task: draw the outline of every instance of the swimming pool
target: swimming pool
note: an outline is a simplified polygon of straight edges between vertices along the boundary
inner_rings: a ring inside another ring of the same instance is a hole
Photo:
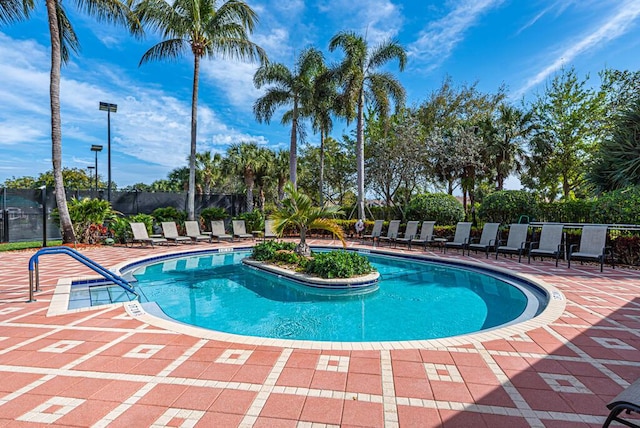
[[[241,260],[249,255],[248,250],[225,253],[206,253],[163,260],[137,267],[131,271],[137,279],[136,288],[140,293],[142,302],[154,302],[169,317],[183,323],[233,334],[284,339],[343,342],[400,341],[431,339],[455,336],[498,327],[532,318],[544,308],[547,295],[511,276],[470,267],[460,267],[449,264],[364,253],[382,275],[376,292],[365,294],[336,293],[309,288],[242,265]]]

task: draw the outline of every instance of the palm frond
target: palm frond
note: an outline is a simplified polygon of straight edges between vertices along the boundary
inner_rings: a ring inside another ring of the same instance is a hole
[[[148,51],[144,53],[140,61],[139,66],[150,61],[169,59],[170,60],[175,60],[184,54],[184,52],[188,50],[189,46],[183,39],[172,39],[163,41],[151,47]]]

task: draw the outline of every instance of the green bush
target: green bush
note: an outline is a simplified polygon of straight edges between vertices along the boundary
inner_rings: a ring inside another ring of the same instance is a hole
[[[187,217],[186,212],[178,210],[174,207],[165,207],[161,208],[157,208],[150,214],[154,219],[156,223],[166,222],[170,222],[172,221],[178,224],[183,224]]]
[[[575,223],[588,223],[592,222],[591,218],[591,214],[596,203],[596,200],[577,199],[572,200],[553,202],[542,202],[538,204],[538,211],[539,215],[537,220],[541,221],[552,222]]]
[[[522,215],[528,216],[530,222],[538,218],[538,208],[536,199],[534,195],[526,191],[518,190],[506,190],[496,192],[486,196],[478,211],[478,215],[480,219],[486,222],[517,223]]]
[[[114,237],[115,242],[123,244],[129,241],[132,235],[130,223],[137,223],[139,222],[144,224],[148,234],[152,234],[154,218],[150,215],[146,214],[137,214],[126,218],[118,217],[110,220],[109,225]]]
[[[251,231],[259,231],[264,230],[264,217],[261,211],[256,209],[251,212],[246,212],[241,214],[234,219],[239,220],[244,220],[247,232],[251,234]]]
[[[82,243],[94,244],[99,242],[100,238],[108,233],[108,229],[102,225],[117,216],[117,212],[112,209],[111,205],[108,201],[104,200],[88,198],[78,199],[74,198],[68,201],[68,208],[77,242]],[[56,208],[52,214],[53,218],[59,221],[59,214]]]
[[[592,222],[596,223],[617,224],[640,224],[640,190],[640,186],[627,187],[627,188],[605,193],[600,196],[595,202],[591,214]]]
[[[407,220],[433,220],[440,225],[455,224],[464,219],[464,210],[462,205],[454,196],[442,193],[426,193],[414,197],[409,204],[406,214]]]
[[[285,250],[288,251],[295,251],[296,244],[292,242],[287,242],[272,240],[256,244],[253,248],[252,258],[259,261],[266,261],[273,260],[277,251]]]
[[[354,252],[340,251],[332,251],[330,252],[314,254],[313,258],[307,262],[306,273],[317,275],[323,278],[349,278],[355,276],[363,275],[372,272],[373,268],[367,258]]]
[[[295,265],[303,269],[306,264],[306,258],[302,257],[296,253],[292,250],[286,250],[277,250],[274,255],[273,259],[271,261],[277,264]]]
[[[228,217],[227,213],[225,209],[220,207],[214,207],[210,208],[206,208],[201,211],[200,216],[201,223],[204,224],[206,230],[209,230],[211,226],[211,221],[216,220],[223,220]]]

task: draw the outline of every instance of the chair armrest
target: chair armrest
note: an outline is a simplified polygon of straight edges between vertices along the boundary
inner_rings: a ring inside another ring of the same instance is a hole
[[[569,248],[569,254],[571,254],[575,251],[578,246],[577,244],[571,244]]]
[[[529,243],[529,249],[535,249],[539,248],[540,241],[533,241]]]

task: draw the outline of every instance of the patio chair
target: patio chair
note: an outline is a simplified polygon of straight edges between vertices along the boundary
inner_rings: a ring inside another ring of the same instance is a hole
[[[131,240],[132,245],[137,242],[141,242],[141,245],[150,244],[152,247],[156,244],[168,244],[167,239],[163,238],[153,238],[149,237],[146,227],[144,223],[130,223],[131,229],[133,234],[133,238]]]
[[[393,241],[394,243],[397,238],[400,222],[400,220],[393,220],[389,222],[389,226],[387,230],[387,235],[379,237],[379,242],[389,242],[389,247]]]
[[[521,258],[527,249],[527,238],[529,225],[527,224],[514,223],[510,225],[508,236],[506,243],[503,241],[499,241],[496,250],[496,258],[497,260],[500,253],[511,254],[509,255],[518,254],[518,262],[521,262]]]
[[[176,245],[181,242],[187,242],[191,243],[192,242],[190,238],[186,236],[180,236],[177,229],[175,222],[171,221],[172,222],[162,222],[161,224],[164,238],[168,240],[166,241],[172,242]]]
[[[408,249],[410,250],[411,242],[415,237],[417,235],[417,231],[419,223],[418,221],[409,221],[406,226],[404,234],[402,238],[396,238],[396,244],[400,243],[401,244],[406,244]]]
[[[483,227],[481,235],[479,239],[475,238],[471,239],[467,248],[467,255],[470,255],[470,251],[474,250],[476,254],[480,250],[484,250],[487,259],[490,250],[495,250],[497,243],[497,237],[500,223],[486,223]]]
[[[582,261],[595,261],[600,262],[600,270],[602,273],[606,255],[610,256],[612,268],[615,269],[615,264],[612,249],[606,246],[607,232],[608,225],[584,225],[582,232],[579,247],[574,244],[570,246],[568,257],[568,268],[571,268],[571,260],[576,259]]]
[[[273,239],[277,238],[277,234],[275,232],[273,228],[274,224],[274,220],[265,220],[265,224],[264,237],[263,235],[264,240],[269,239]]]
[[[631,412],[640,413],[640,379],[638,379],[619,394],[606,405],[610,412],[602,427],[603,428],[608,428],[612,421],[615,421],[630,427],[640,428],[640,425],[628,420],[621,419],[619,416],[624,410],[628,416]]]
[[[253,239],[254,235],[246,232],[245,220],[233,220],[232,223],[233,232],[233,236],[238,238],[241,239],[245,239],[249,238]]]
[[[197,221],[186,221],[185,224],[186,231],[186,235],[194,242],[202,241],[206,240],[211,242],[211,236],[203,234],[201,234],[199,224]]]
[[[454,237],[452,241],[444,242],[444,252],[446,253],[447,248],[454,248],[463,250],[463,254],[469,243],[470,235],[471,228],[472,224],[471,222],[458,222],[456,226]]]
[[[375,245],[376,240],[380,237],[384,221],[385,220],[376,220],[375,219],[373,228],[371,234],[362,236],[362,242],[363,244],[365,240],[370,239],[372,240],[372,245]]]
[[[421,229],[419,237],[412,239],[410,242],[409,250],[413,244],[422,244],[424,250],[428,244],[433,243],[433,233],[434,229],[435,221],[422,221]]]
[[[539,240],[530,243],[528,258],[528,263],[537,256],[541,258],[546,257],[555,257],[556,268],[558,265],[558,261],[561,256],[564,260],[564,249],[562,243],[563,224],[543,224]]]
[[[215,238],[219,243],[223,239],[233,240],[233,236],[226,233],[224,224],[224,220],[211,220],[211,239]]]

